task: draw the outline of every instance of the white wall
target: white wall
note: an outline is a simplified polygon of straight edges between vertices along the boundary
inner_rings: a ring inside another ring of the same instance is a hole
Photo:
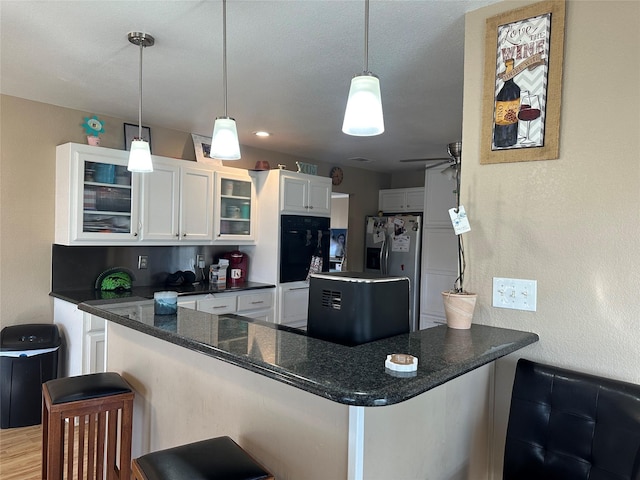
[[[522,356],[547,363],[640,383],[640,302],[637,295],[640,288],[640,118],[640,72],[637,49],[640,44],[640,1],[568,1],[566,5],[565,50],[560,135],[560,156],[558,160],[488,165],[479,165],[483,77],[485,18],[532,2],[503,2],[471,12],[466,18],[465,47],[462,201],[470,218],[472,231],[465,235],[468,288],[480,294],[473,322],[537,332],[541,341],[520,352]],[[538,280],[538,297],[536,313],[491,308],[492,276]],[[496,435],[501,441],[511,388],[513,358],[497,362]]]

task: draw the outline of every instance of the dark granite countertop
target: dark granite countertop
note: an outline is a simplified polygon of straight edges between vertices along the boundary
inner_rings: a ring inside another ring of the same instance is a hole
[[[308,337],[304,331],[232,315],[215,315],[179,307],[176,315],[154,315],[153,300],[130,298],[118,300],[98,300],[79,304],[79,309],[133,329],[238,366],[339,403],[357,406],[384,406],[402,402],[537,341],[539,337],[533,333],[473,324],[470,330],[453,330],[445,325],[350,347]],[[386,354],[404,353],[419,357],[418,369],[414,376],[403,377],[392,374],[385,368]]]
[[[91,289],[63,290],[55,290],[50,293],[51,296],[64,300],[71,303],[78,304],[86,301],[97,300],[130,299],[134,298],[153,299],[155,292],[162,291],[177,291],[179,296],[233,292],[270,288],[275,288],[274,284],[266,284],[255,282],[247,282],[241,286],[220,289],[213,285],[211,286],[207,283],[202,283],[195,285],[190,284],[178,286],[136,286],[130,291],[114,292]]]

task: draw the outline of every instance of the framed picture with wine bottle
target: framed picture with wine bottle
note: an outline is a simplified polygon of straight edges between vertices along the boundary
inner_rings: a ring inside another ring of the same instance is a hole
[[[549,0],[509,11],[486,20],[486,32],[483,101],[482,140],[480,160],[482,164],[558,159],[559,155],[559,133],[561,102],[565,7],[565,0]]]

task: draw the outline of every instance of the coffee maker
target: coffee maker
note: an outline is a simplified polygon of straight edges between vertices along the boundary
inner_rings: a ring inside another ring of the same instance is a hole
[[[239,251],[232,251],[222,255],[222,258],[229,260],[229,264],[227,272],[227,286],[231,288],[243,285],[246,283],[248,276],[248,268],[249,258],[247,254]]]

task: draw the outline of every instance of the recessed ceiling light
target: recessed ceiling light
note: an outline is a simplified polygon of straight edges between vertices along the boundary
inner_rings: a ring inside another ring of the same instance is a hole
[[[271,134],[269,132],[263,131],[257,131],[253,134],[259,137],[269,137]]]

